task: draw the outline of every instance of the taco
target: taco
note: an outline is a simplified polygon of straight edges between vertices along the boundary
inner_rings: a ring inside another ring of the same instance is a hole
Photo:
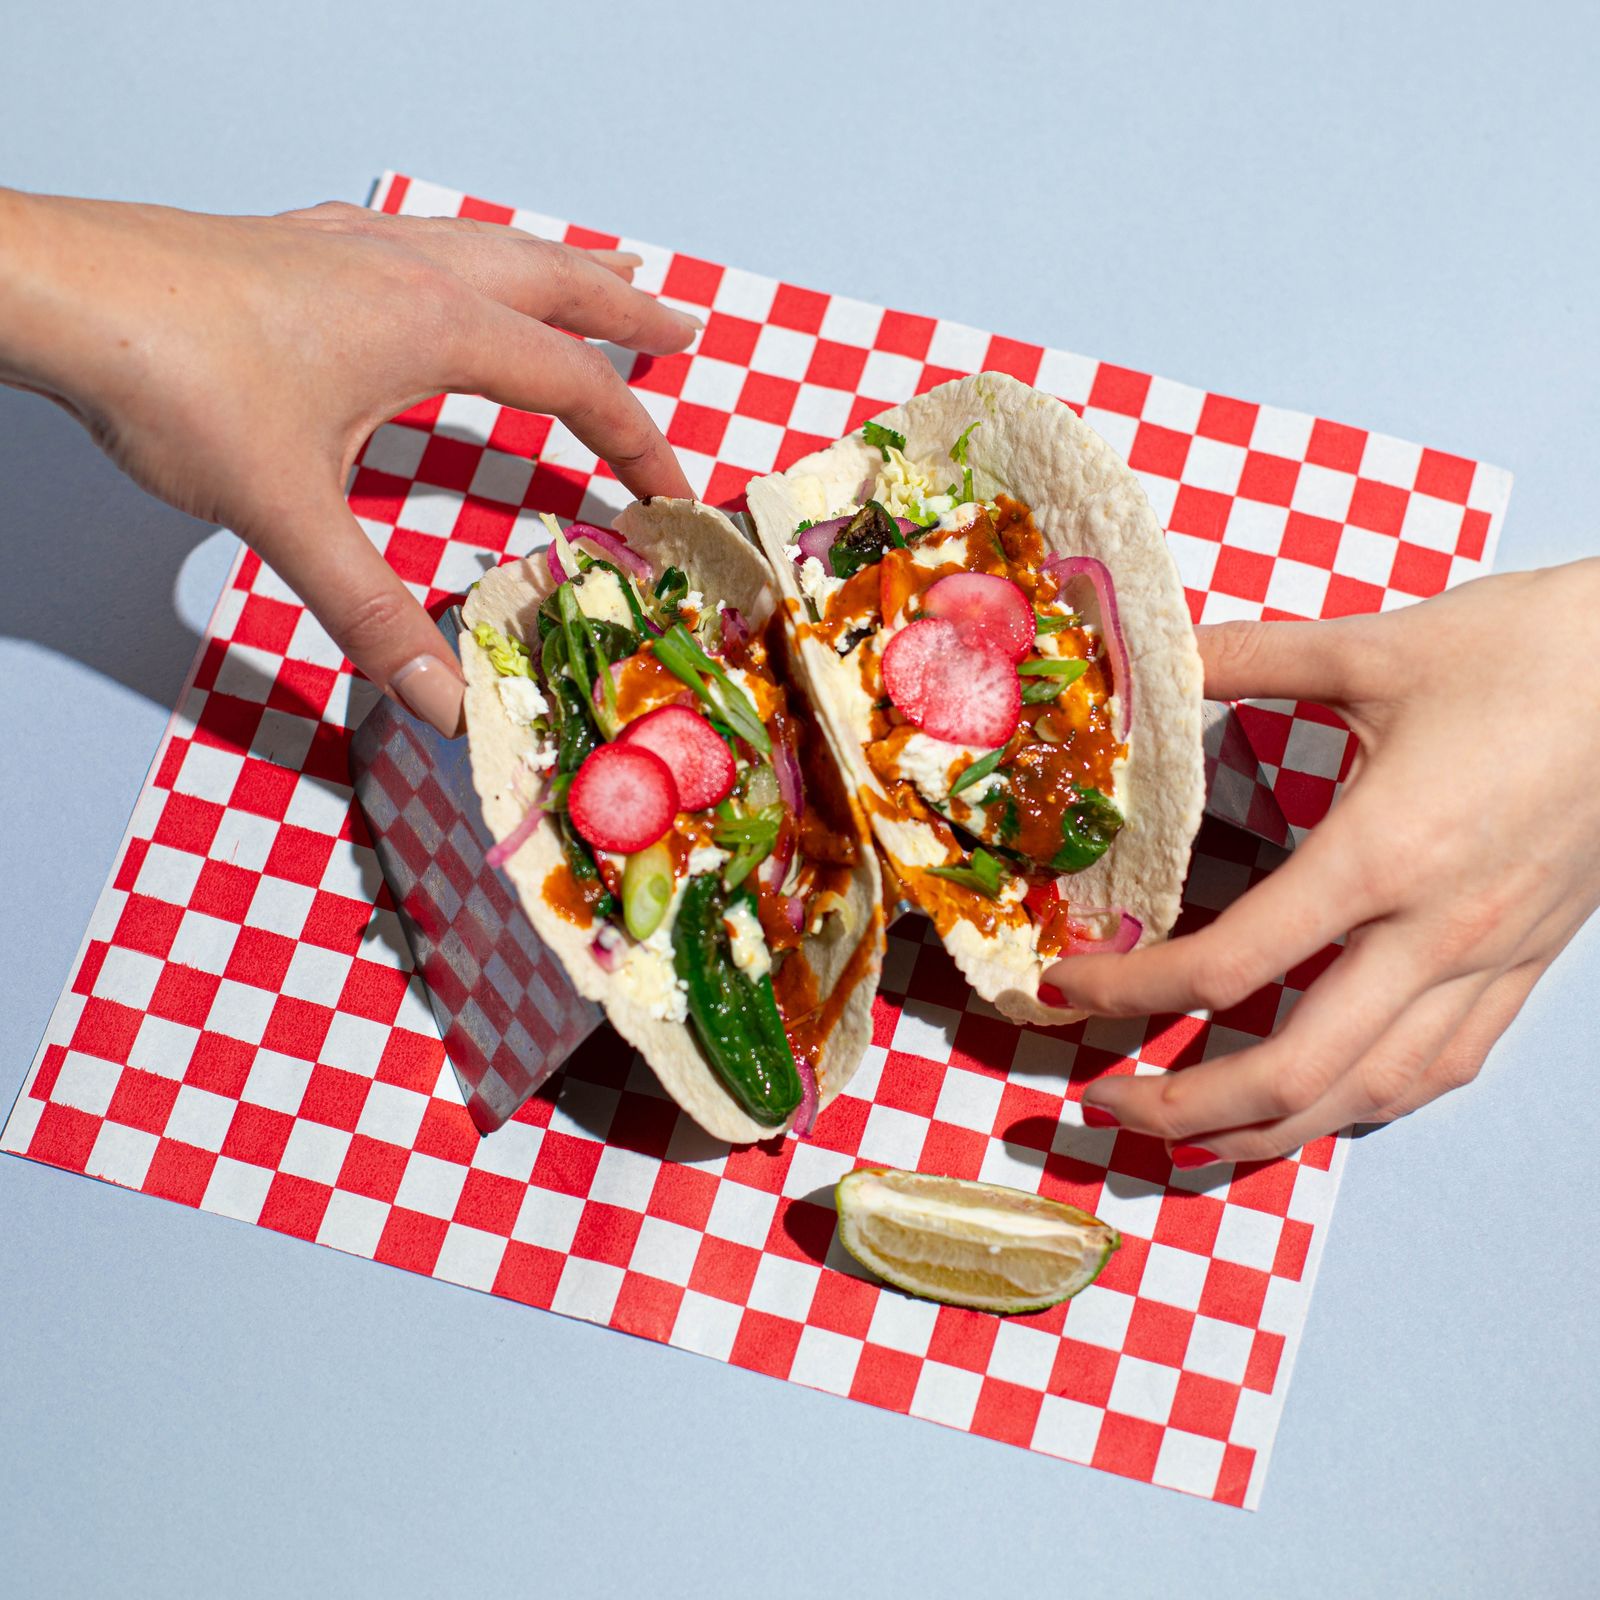
[[[629,506],[611,530],[546,518],[552,542],[543,555],[488,572],[465,600],[462,648],[472,775],[492,837],[491,864],[504,866],[539,937],[560,960],[578,993],[599,1003],[621,1036],[638,1049],[671,1097],[711,1135],[737,1143],[768,1138],[791,1126],[801,1133],[850,1078],[870,1041],[870,1010],[885,947],[881,880],[864,814],[840,779],[811,707],[803,671],[794,671],[766,565],[723,515],[698,503],[658,499]]]
[[[1001,373],[947,382],[868,423],[862,431],[749,486],[748,503],[761,542],[780,579],[799,657],[816,691],[839,759],[868,813],[887,868],[906,898],[929,915],[959,968],[980,995],[1016,1021],[1063,1022],[1080,1016],[1039,996],[1043,971],[1063,955],[1130,948],[1166,935],[1174,920],[1203,801],[1202,672],[1182,587],[1153,511],[1128,465],[1064,404]]]

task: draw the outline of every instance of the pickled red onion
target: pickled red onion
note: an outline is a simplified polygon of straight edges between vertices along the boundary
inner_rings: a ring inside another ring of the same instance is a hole
[[[542,788],[539,796],[519,823],[504,839],[492,845],[485,853],[485,863],[492,868],[500,868],[507,862],[535,831],[544,814],[544,801],[550,789],[547,782]]]
[[[750,626],[738,608],[725,605],[720,613],[723,653],[727,654],[735,645],[744,643],[750,636]]]
[[[819,1107],[819,1097],[815,1071],[809,1063],[796,1056],[795,1063],[802,1085],[802,1099],[791,1127],[798,1139],[808,1139],[814,1126]]]
[[[1131,727],[1133,705],[1133,689],[1127,649],[1121,626],[1118,606],[1112,577],[1106,565],[1096,558],[1085,556],[1057,556],[1044,564],[1042,570],[1062,586],[1072,577],[1085,576],[1093,587],[1100,616],[1101,633],[1111,660],[1113,689],[1120,712],[1117,738],[1125,741]]]
[[[1063,957],[1091,954],[1116,954],[1127,953],[1136,947],[1143,930],[1141,921],[1122,908],[1083,908],[1069,908],[1069,935],[1062,952]],[[1078,919],[1099,919],[1111,917],[1118,918],[1116,929],[1109,935],[1100,939],[1079,937],[1076,930],[1079,925]]]
[[[640,582],[649,582],[656,576],[649,563],[629,547],[621,536],[612,531],[583,522],[574,522],[568,527],[566,535],[569,541],[579,538],[589,541]]]

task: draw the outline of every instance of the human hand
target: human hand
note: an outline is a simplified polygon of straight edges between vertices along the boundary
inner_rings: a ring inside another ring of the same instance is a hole
[[[1309,988],[1277,1035],[1252,1048],[1165,1075],[1104,1077],[1084,1091],[1085,1118],[1166,1139],[1177,1167],[1270,1158],[1355,1122],[1392,1120],[1470,1081],[1539,978],[1600,901],[1600,559],[1545,571],[1486,578],[1401,612],[1318,623],[1226,624],[1198,629],[1209,697],[1305,699],[1337,709],[1360,743],[1346,793],[1286,863],[1197,933],[1126,955],[1078,956],[1045,974],[1075,1008],[1112,1016],[1227,1008],[1342,936],[1347,948]]]
[[[509,406],[558,415],[638,496],[692,492],[663,437],[601,352],[558,328],[658,354],[683,349],[699,323],[630,287],[633,256],[571,249],[512,229],[464,220],[396,218],[337,203],[272,217],[215,217],[158,207],[0,194],[0,380],[46,394],[77,416],[116,463],[145,488],[183,510],[233,529],[295,589],[356,666],[446,733],[458,731],[462,693],[459,669],[435,626],[355,522],[342,492],[357,452],[376,424],[439,391],[478,393]]]

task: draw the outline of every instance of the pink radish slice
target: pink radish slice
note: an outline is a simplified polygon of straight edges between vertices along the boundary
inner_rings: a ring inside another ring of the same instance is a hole
[[[679,808],[679,797],[672,770],[660,756],[635,742],[603,744],[584,759],[568,791],[568,809],[575,829],[590,844],[604,850],[627,854],[648,847],[666,834]]]
[[[581,538],[593,544],[618,566],[642,583],[654,579],[654,571],[646,560],[631,550],[621,536],[612,531],[583,522],[573,522],[565,534],[569,541]]]
[[[968,638],[954,622],[936,618],[919,620],[894,635],[881,660],[884,684],[891,701],[910,720],[934,738],[984,748],[1003,746],[1015,730],[1021,713],[1021,684],[1014,665],[1007,657]]]
[[[1023,659],[1031,652],[1036,634],[1036,621],[1031,604],[1017,584],[993,574],[965,572],[948,575],[934,583],[925,593],[923,607],[925,615],[954,622],[969,637],[1009,657],[1014,663]]]
[[[1099,614],[1100,631],[1110,661],[1113,689],[1119,710],[1117,737],[1125,741],[1131,728],[1133,705],[1133,687],[1127,649],[1121,626],[1115,589],[1109,569],[1098,559],[1085,556],[1059,556],[1045,563],[1041,570],[1063,587],[1074,577],[1085,577],[1093,587]]]
[[[726,743],[696,711],[667,704],[626,725],[617,744],[647,750],[661,759],[673,774],[681,807],[687,811],[698,811],[717,804],[731,792],[737,777],[735,758]]]

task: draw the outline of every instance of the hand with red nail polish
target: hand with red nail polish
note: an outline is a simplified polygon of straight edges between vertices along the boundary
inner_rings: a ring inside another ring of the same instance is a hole
[[[1209,697],[1305,700],[1333,707],[1351,727],[1359,748],[1344,795],[1286,863],[1196,933],[1128,954],[1072,957],[1045,974],[1069,1006],[1112,1017],[1232,1007],[1342,938],[1345,948],[1308,988],[1275,1036],[1248,1049],[1163,1075],[1110,1076],[1094,1083],[1085,1097],[1130,1130],[1164,1139],[1178,1168],[1274,1157],[1353,1123],[1394,1119],[1471,1080],[1540,977],[1600,902],[1600,559],[1545,571],[1485,578],[1399,612],[1316,623],[1223,624],[1198,630]]]
[[[271,217],[214,217],[165,208],[0,192],[0,381],[49,396],[78,418],[117,464],[148,490],[188,513],[233,528],[302,598],[355,665],[445,732],[457,731],[461,700],[459,669],[435,626],[349,513],[343,487],[362,443],[380,422],[440,391],[480,394],[509,406],[557,415],[638,495],[689,495],[689,485],[659,430],[598,348],[561,330],[660,354],[688,345],[699,323],[631,287],[637,256],[574,249],[488,222],[392,217],[337,203]]]

